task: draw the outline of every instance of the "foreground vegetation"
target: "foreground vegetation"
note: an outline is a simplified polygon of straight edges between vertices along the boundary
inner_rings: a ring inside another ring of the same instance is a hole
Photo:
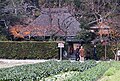
[[[101,62],[97,63],[94,61],[86,61],[81,63],[81,62],[60,61],[59,62],[57,61],[51,60],[53,61],[50,61],[42,63],[32,64],[19,66],[8,68],[6,68],[0,69],[0,81],[112,81],[117,80],[115,81],[120,81],[120,66],[120,62],[112,62],[114,61],[108,62]]]
[[[46,77],[58,74],[62,72],[75,71],[82,72],[86,70],[95,66],[96,66],[96,62],[94,61],[87,61],[83,63],[78,62],[62,61],[59,62],[55,61],[50,61],[48,62],[35,64],[25,65],[14,67],[4,69],[0,69],[0,79],[1,81],[5,81],[9,80],[7,81],[13,80],[18,81],[22,80],[23,81],[38,81],[43,78]]]
[[[109,66],[110,68],[109,63],[103,62],[100,63],[96,66],[79,74],[68,79],[67,81],[95,81],[99,79],[103,74],[107,69],[108,71]]]
[[[111,66],[104,74],[101,79],[97,80],[100,81],[120,81],[120,62],[113,62],[112,61]]]
[[[106,69],[107,71],[110,66],[110,63],[104,62],[102,62],[98,63],[95,67],[89,68],[89,69],[82,72],[73,71],[75,72],[71,71],[73,72],[67,72],[63,74],[63,73],[53,76],[43,79],[41,81],[45,80],[46,81],[95,81],[99,79],[104,73],[105,73]]]
[[[42,42],[30,41],[24,42],[26,41],[22,42],[17,42],[19,41],[14,42],[6,41],[7,42],[1,41],[0,44],[0,58],[11,59],[47,59],[58,58],[58,53],[57,42]]]

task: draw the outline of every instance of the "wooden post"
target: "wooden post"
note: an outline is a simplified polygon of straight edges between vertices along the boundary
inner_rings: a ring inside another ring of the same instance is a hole
[[[59,44],[58,42],[58,46],[60,49],[60,60],[62,60],[62,48],[64,48],[64,43],[60,42]]]
[[[106,59],[106,41],[105,43],[105,61]]]
[[[62,60],[62,48],[60,46],[60,60]]]
[[[61,2],[63,1],[59,0],[59,9],[61,6]]]

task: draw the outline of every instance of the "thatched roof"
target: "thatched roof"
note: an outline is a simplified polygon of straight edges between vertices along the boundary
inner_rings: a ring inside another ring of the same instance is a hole
[[[47,8],[43,8],[41,12],[41,15],[37,18],[31,23],[20,32],[29,31],[31,31],[31,36],[49,36],[55,34],[57,36],[66,36],[64,35],[71,36],[76,36],[77,32],[81,31],[80,30],[80,26],[79,28],[80,23],[69,13],[67,8],[50,8],[52,9]]]

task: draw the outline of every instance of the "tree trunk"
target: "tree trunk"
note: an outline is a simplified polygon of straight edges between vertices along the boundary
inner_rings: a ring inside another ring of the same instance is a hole
[[[17,11],[16,6],[13,0],[11,0],[12,3],[15,10],[14,10],[16,15],[17,15]]]

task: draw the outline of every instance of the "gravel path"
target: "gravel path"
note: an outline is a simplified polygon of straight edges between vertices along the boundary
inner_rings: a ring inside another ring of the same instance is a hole
[[[41,62],[50,61],[48,60],[18,60],[4,59],[0,59],[0,68],[6,68],[16,66],[28,64],[32,64]]]
[[[21,60],[7,59],[0,59],[0,68],[6,68],[16,66],[29,64],[40,63],[40,62],[51,61],[49,60],[40,59],[38,60],[28,60],[30,59],[25,60]],[[70,60],[71,62],[75,62],[75,60]],[[61,60],[54,59],[54,60],[59,61]],[[101,61],[97,61],[97,63],[99,62]],[[83,62],[82,60],[81,62]]]

